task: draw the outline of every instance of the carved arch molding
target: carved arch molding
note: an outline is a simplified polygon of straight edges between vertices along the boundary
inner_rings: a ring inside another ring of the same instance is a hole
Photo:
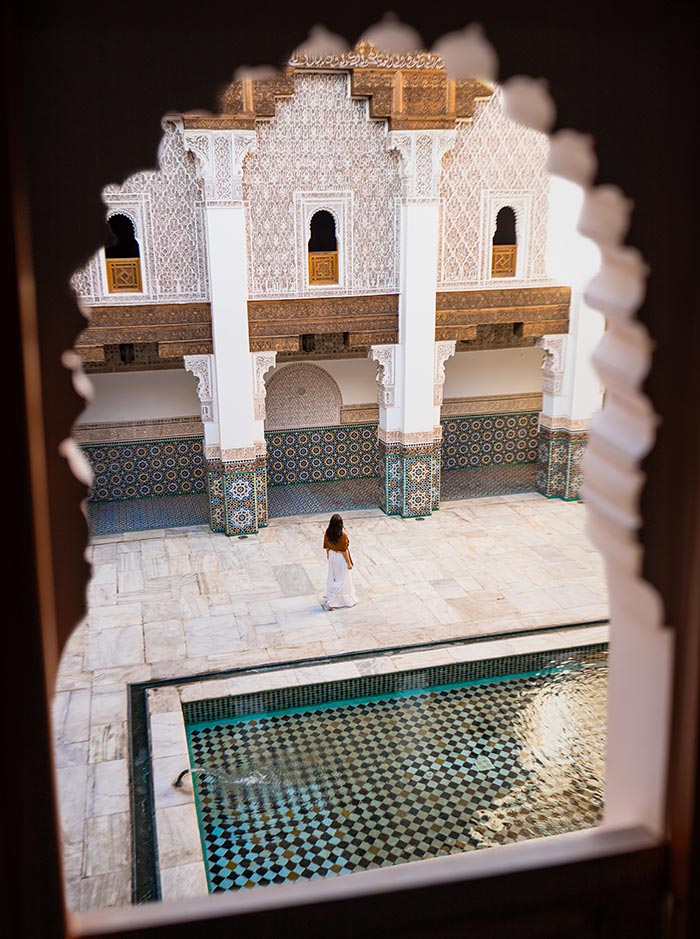
[[[285,366],[274,372],[266,382],[267,389],[265,431],[309,427],[340,425],[342,395],[339,386],[329,373],[319,366],[306,363],[299,363]]]

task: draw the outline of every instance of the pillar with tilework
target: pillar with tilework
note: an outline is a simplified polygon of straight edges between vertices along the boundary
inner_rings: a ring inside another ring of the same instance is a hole
[[[251,352],[248,326],[247,245],[244,209],[242,199],[242,166],[244,155],[255,148],[256,134],[255,130],[208,130],[184,131],[185,145],[195,158],[203,184],[211,308],[213,353],[206,356],[188,356],[185,365],[197,375],[204,427],[207,484],[211,529],[232,536],[248,536],[267,524],[267,489],[264,428],[264,373],[275,363],[275,352]]]
[[[454,130],[402,131],[388,133],[387,146],[399,151],[402,188],[399,212],[400,264],[399,309],[399,343],[391,346],[372,346],[368,355],[378,363],[377,377],[379,412],[378,438],[380,455],[381,506],[387,514],[423,518],[439,508],[440,478],[440,411],[445,359],[454,352],[455,343],[435,343],[435,320],[439,234],[439,188],[442,157],[455,141]]]
[[[537,490],[546,496],[572,500],[580,498],[582,457],[587,443],[590,420],[602,404],[603,390],[590,358],[606,330],[604,317],[586,303],[586,287],[599,269],[600,253],[593,243],[579,232],[584,189],[567,179],[552,175],[550,182],[547,270],[550,275],[571,286],[570,312],[568,335],[544,335],[536,343],[543,351],[543,401],[538,441]]]

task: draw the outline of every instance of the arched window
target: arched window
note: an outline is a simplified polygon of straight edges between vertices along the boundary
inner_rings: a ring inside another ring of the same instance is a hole
[[[133,222],[128,216],[121,214],[114,214],[107,220],[112,236],[112,243],[105,247],[105,258],[108,289],[110,293],[133,292],[142,292],[142,286],[140,259],[140,251]]]
[[[514,209],[505,205],[497,214],[496,227],[492,242],[492,255],[491,274],[492,278],[501,277],[514,277],[516,272],[517,247],[516,238],[516,221]]]
[[[310,221],[310,237],[308,243],[308,268],[310,284],[338,284],[338,256],[335,220],[332,214],[325,210],[316,211]]]

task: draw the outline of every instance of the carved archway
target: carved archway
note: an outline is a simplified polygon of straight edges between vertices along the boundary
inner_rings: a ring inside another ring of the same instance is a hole
[[[342,404],[342,395],[337,384],[330,374],[321,367],[307,363],[288,365],[274,372],[267,382],[266,411],[265,431],[304,427],[333,426],[340,423],[340,412]]]

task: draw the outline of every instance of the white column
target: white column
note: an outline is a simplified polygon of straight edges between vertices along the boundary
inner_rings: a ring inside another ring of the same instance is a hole
[[[428,442],[426,435],[434,434],[439,422],[435,420],[434,393],[435,373],[435,322],[439,236],[439,190],[442,157],[454,143],[455,131],[398,131],[389,133],[387,147],[398,150],[401,156],[402,194],[400,213],[400,287],[399,310],[399,353],[397,357],[397,419],[403,442],[408,443]]]
[[[216,398],[219,435],[220,458],[227,462],[254,458],[257,427],[254,412],[253,376],[249,346],[247,303],[247,244],[245,214],[242,199],[242,166],[244,155],[255,147],[256,136],[254,131],[222,130],[190,130],[184,132],[185,147],[195,156],[204,187],[209,279],[214,357],[216,364]]]
[[[246,459],[245,451],[254,447],[253,382],[250,358],[247,307],[247,277],[245,223],[243,206],[224,208],[206,208],[206,215],[213,342],[214,354],[217,364],[217,400],[221,455],[223,460]]]
[[[591,417],[601,406],[603,389],[590,359],[605,330],[604,317],[584,302],[583,291],[600,267],[600,252],[592,241],[578,233],[577,224],[583,201],[583,188],[568,180],[552,175],[550,182],[547,257],[547,273],[562,283],[571,285],[572,290],[569,332],[566,337],[545,337],[537,343],[545,349],[543,413],[545,426],[561,427],[572,431],[586,429]],[[559,381],[549,380],[548,372],[553,373],[552,379],[559,373]],[[548,361],[547,352],[554,357]]]
[[[430,204],[405,204],[401,206],[401,278],[399,308],[399,333],[403,373],[401,387],[402,429],[406,435],[434,430],[433,392],[438,240],[438,203]]]

